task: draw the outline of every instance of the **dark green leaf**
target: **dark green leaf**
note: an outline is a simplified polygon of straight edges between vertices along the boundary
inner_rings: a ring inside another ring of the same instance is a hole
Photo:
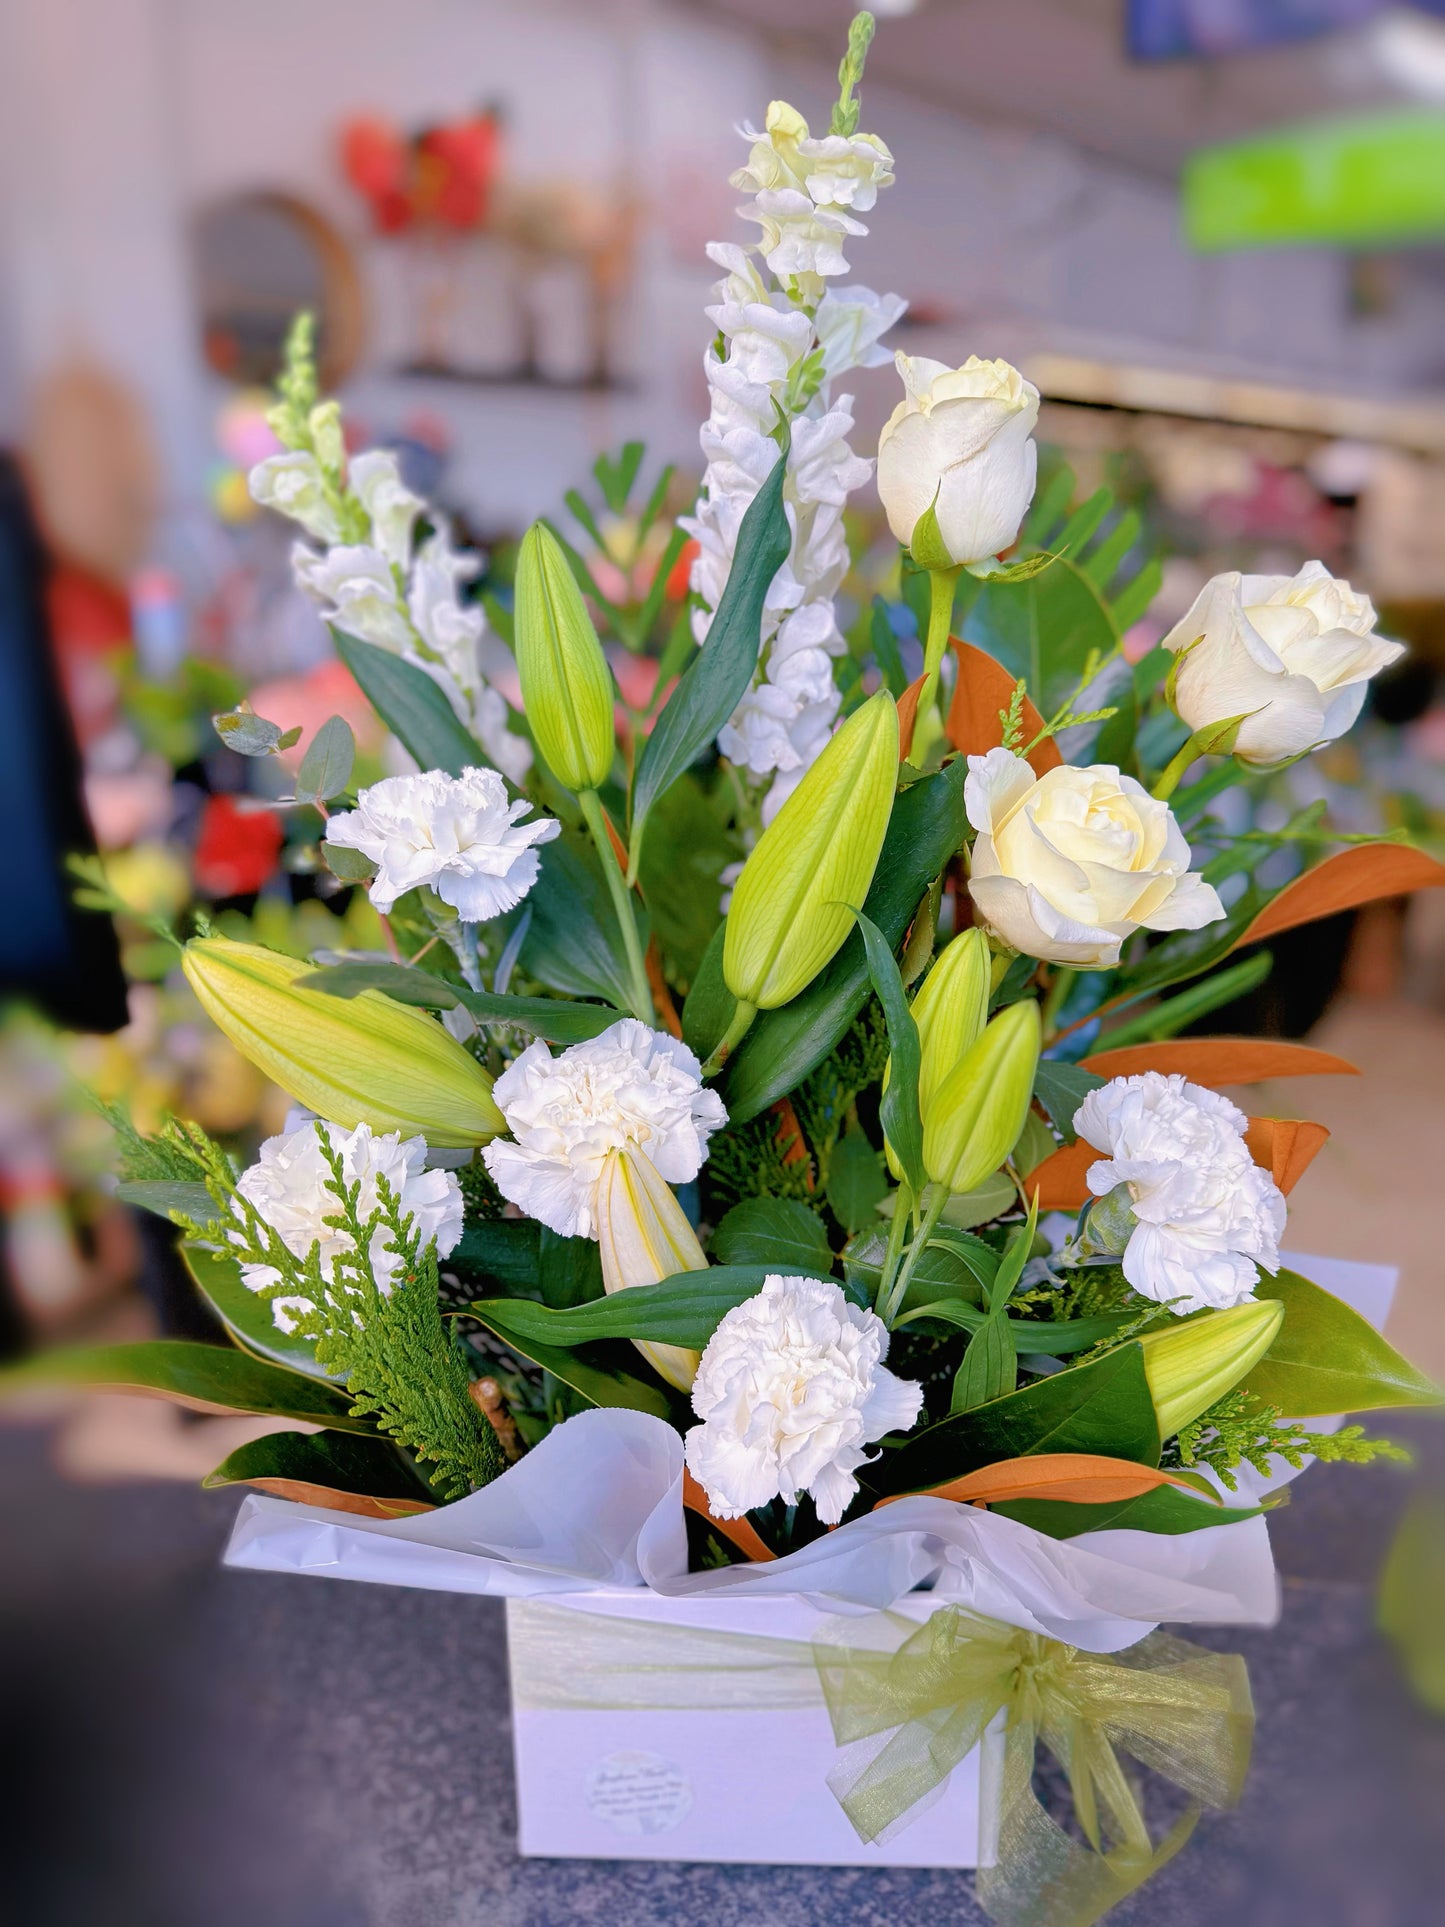
[[[687,984],[695,980],[708,946],[721,923],[719,874],[740,851],[708,797],[694,777],[683,775],[653,805],[641,852],[639,877],[654,929],[666,959]]]
[[[871,618],[871,641],[874,655],[886,685],[896,700],[901,699],[907,687],[907,679],[897,639],[890,620],[887,605],[882,598],[875,598]]]
[[[889,1036],[891,1064],[888,1087],[880,1102],[880,1116],[885,1134],[914,1197],[921,1197],[924,1184],[922,1129],[918,1093],[921,1055],[919,1034],[904,991],[901,975],[889,942],[866,913],[853,911],[863,936],[869,977],[885,1015]]]
[[[770,474],[745,512],[725,590],[708,634],[706,647],[697,654],[660,712],[640,758],[634,786],[633,822],[643,822],[655,801],[688,766],[709,748],[749,687],[758,660],[764,599],[775,575],[787,556],[792,537],[781,505],[788,450],[783,447]]]
[[[486,760],[477,742],[456,716],[444,692],[422,669],[383,649],[333,628],[332,634],[338,654],[378,714],[424,771],[436,769],[455,777],[466,767],[480,765]]]
[[[344,792],[350,783],[355,756],[355,741],[350,727],[342,717],[333,715],[318,730],[303,758],[296,778],[296,794],[301,800],[326,801]]]
[[[523,1338],[516,1330],[484,1315],[485,1307],[477,1306],[470,1313],[489,1327],[508,1349],[567,1385],[593,1405],[638,1410],[665,1419],[672,1417],[672,1398],[658,1381],[637,1378],[629,1367],[641,1362],[633,1347],[614,1342],[574,1348],[554,1344],[537,1337]],[[500,1309],[529,1303],[525,1300],[495,1300]]]
[[[1413,1367],[1358,1313],[1326,1290],[1285,1269],[1272,1278],[1262,1274],[1255,1295],[1284,1303],[1284,1321],[1268,1353],[1243,1382],[1243,1386],[1293,1419],[1397,1407],[1441,1404],[1443,1391]]]
[[[325,966],[298,980],[300,985],[343,998],[351,998],[373,988],[402,1003],[437,1011],[463,1006],[481,1023],[505,1025],[555,1043],[570,1044],[594,1038],[619,1020],[617,1009],[588,1003],[497,995],[453,985],[425,970],[404,965],[361,963]]]
[[[369,1421],[349,1417],[349,1400],[320,1383],[231,1347],[176,1340],[155,1340],[112,1346],[51,1351],[0,1372],[0,1394],[53,1386],[86,1386],[155,1393],[201,1412],[242,1412],[301,1420],[368,1434],[374,1429]]]
[[[985,1318],[969,1342],[954,1380],[950,1409],[953,1415],[968,1412],[990,1401],[1000,1399],[1014,1391],[1017,1381],[1017,1360],[1012,1323],[1002,1312]]]
[[[1140,518],[1136,511],[1127,510],[1120,515],[1113,528],[1098,543],[1086,559],[1080,557],[1080,564],[1085,574],[1104,597],[1108,597],[1111,582],[1129,553],[1138,542],[1141,529]]]
[[[877,1489],[895,1492],[923,1490],[1008,1458],[1047,1452],[1095,1453],[1154,1466],[1158,1463],[1160,1439],[1139,1345],[1131,1342],[1094,1362],[1061,1371],[969,1412],[950,1417],[917,1434],[885,1458],[869,1479]]]
[[[1026,546],[1059,546],[1054,539],[1064,520],[1076,483],[1074,472],[1066,465],[1060,465],[1038,491],[1024,524],[1023,539]]]
[[[442,1267],[459,1275],[470,1284],[484,1281],[509,1294],[539,1295],[541,1286],[540,1224],[531,1219],[505,1219],[467,1224],[457,1245]]]
[[[811,1275],[799,1264],[769,1260],[763,1263],[712,1266],[707,1269],[683,1273],[654,1285],[632,1287],[569,1309],[556,1309],[524,1299],[478,1301],[469,1309],[507,1342],[525,1344],[537,1339],[552,1346],[572,1347],[610,1338],[653,1341],[702,1350],[724,1314],[760,1291],[768,1274]]]
[[[610,897],[597,857],[587,842],[566,831],[540,852],[540,874],[525,904],[533,914],[520,958],[523,970],[550,988],[575,997],[599,997],[623,1010],[630,1008],[630,975]]]
[[[721,1265],[792,1269],[821,1278],[830,1277],[834,1260],[823,1225],[815,1213],[798,1201],[772,1198],[745,1199],[727,1212],[714,1233],[710,1249]]]
[[[320,1494],[339,1493],[376,1501],[374,1513],[386,1517],[394,1505],[398,1516],[421,1505],[438,1502],[390,1441],[335,1431],[310,1434],[279,1432],[250,1442],[233,1452],[202,1481],[207,1489],[245,1483],[306,1503],[326,1503]],[[319,1496],[308,1500],[308,1489]]]
[[[986,582],[970,613],[966,627],[968,640],[987,650],[1014,675],[1026,679],[1029,696],[1046,718],[1054,714],[1077,690],[1092,650],[1107,656],[1115,647],[1116,631],[1095,587],[1072,561],[1063,559],[1043,574],[1021,582],[998,579]]]
[[[1158,593],[1163,583],[1163,569],[1160,560],[1152,557],[1145,562],[1136,575],[1110,598],[1111,613],[1115,624],[1121,635],[1128,631],[1146,612]]]
[[[118,1185],[116,1194],[122,1202],[137,1206],[169,1220],[172,1212],[177,1212],[193,1220],[205,1222],[216,1215],[216,1205],[204,1183],[178,1180],[128,1180]]]
[[[201,1297],[213,1310],[235,1342],[246,1351],[262,1359],[323,1382],[341,1383],[336,1374],[326,1371],[316,1360],[314,1342],[296,1333],[285,1333],[276,1325],[270,1302],[246,1286],[238,1260],[225,1252],[189,1242],[181,1247],[181,1255]],[[213,1204],[205,1215],[215,1212]]]
[[[1233,1508],[1215,1505],[1172,1486],[1160,1486],[1134,1499],[1098,1504],[1078,1504],[1061,1501],[1027,1500],[999,1502],[989,1508],[1054,1539],[1068,1539],[1085,1532],[1108,1530],[1137,1530],[1173,1535],[1239,1522],[1259,1515],[1260,1508]]]
[[[1067,1145],[1076,1141],[1073,1117],[1089,1091],[1101,1087],[1106,1080],[1079,1066],[1061,1061],[1041,1058],[1036,1071],[1034,1096],[1047,1113]]]
[[[1115,1049],[1142,1042],[1169,1039],[1213,1011],[1247,994],[1270,975],[1273,959],[1270,951],[1260,951],[1173,997],[1152,1006],[1124,1024],[1108,1029],[1098,1041],[1098,1049]]]
[[[1113,508],[1114,498],[1112,491],[1107,488],[1100,488],[1091,495],[1068,519],[1053,540],[1051,546],[1077,560],[1080,552]]]
[[[838,1142],[829,1157],[826,1191],[829,1206],[840,1223],[851,1235],[876,1222],[876,1207],[889,1189],[882,1158],[862,1130],[850,1129]]]
[[[559,1235],[543,1225],[540,1229],[538,1252],[538,1278],[542,1304],[557,1309],[569,1309],[602,1297],[603,1287],[600,1248],[596,1240]]]
[[[339,880],[351,882],[367,881],[376,874],[377,865],[360,851],[323,841],[321,845],[321,854],[328,868]]]
[[[932,1301],[955,1299],[975,1308],[983,1304],[984,1286],[992,1280],[998,1264],[997,1254],[990,1247],[959,1232],[955,1237],[978,1249],[974,1253],[951,1241],[946,1247],[937,1239],[926,1248],[913,1271],[904,1299],[902,1311],[909,1314]],[[854,1238],[844,1252],[845,1276],[860,1301],[872,1302],[877,1293],[886,1246],[886,1233],[876,1229]]]
[[[831,1052],[865,1004],[871,988],[862,934],[855,931],[816,980],[788,1005],[759,1015],[728,1067],[722,1094],[734,1123],[751,1118],[797,1086]],[[925,891],[963,842],[967,826],[962,800],[967,761],[959,757],[937,774],[913,784],[897,798],[874,878],[863,907],[890,946],[900,943]]]
[[[682,1011],[683,1041],[705,1062],[726,1033],[736,1010],[736,1000],[726,986],[722,964],[726,927],[725,920],[713,934],[700,962]]]

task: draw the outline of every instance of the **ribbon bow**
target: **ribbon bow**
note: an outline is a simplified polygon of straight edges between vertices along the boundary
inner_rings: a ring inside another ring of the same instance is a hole
[[[849,1624],[843,1638],[815,1639],[814,1655],[841,1757],[828,1781],[861,1838],[872,1842],[899,1828],[977,1744],[984,1743],[984,1840],[997,1831],[997,1860],[977,1873],[978,1897],[999,1927],[1088,1927],[1160,1868],[1185,1843],[1203,1808],[1232,1806],[1240,1797],[1249,1761],[1254,1716],[1244,1662],[1156,1633],[1121,1655],[1098,1656],[955,1607],[943,1607],[919,1627],[887,1614]],[[1190,1807],[1156,1848],[1120,1751],[1164,1776],[1191,1795]],[[1036,1750],[1041,1741],[1067,1774],[1077,1820],[1090,1845],[1081,1846],[1046,1812],[1031,1787]]]

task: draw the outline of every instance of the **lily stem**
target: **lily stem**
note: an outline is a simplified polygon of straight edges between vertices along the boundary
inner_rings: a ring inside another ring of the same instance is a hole
[[[941,1218],[950,1194],[946,1184],[934,1184],[930,1189],[922,1219],[892,1289],[883,1321],[890,1326],[902,1307],[911,1278]]]
[[[595,790],[582,790],[578,797],[583,816],[598,852],[621,932],[628,969],[633,1014],[647,1025],[655,1023],[655,1014],[636,917],[627,883],[609,836],[600,801]]]
[[[716,1075],[736,1049],[757,1015],[757,1007],[743,1000],[739,1000],[727,1031],[704,1065],[702,1073],[705,1077]]]

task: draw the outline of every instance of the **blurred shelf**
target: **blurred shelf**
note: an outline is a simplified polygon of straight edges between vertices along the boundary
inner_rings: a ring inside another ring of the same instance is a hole
[[[573,376],[554,376],[535,369],[469,369],[441,363],[412,362],[389,370],[389,378],[443,382],[454,386],[496,389],[513,389],[571,395],[584,394],[623,394],[635,392],[637,384],[629,379],[592,374]]]

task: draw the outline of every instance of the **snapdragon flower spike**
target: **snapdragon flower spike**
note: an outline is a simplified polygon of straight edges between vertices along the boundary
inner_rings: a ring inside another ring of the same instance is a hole
[[[348,1000],[297,985],[314,968],[310,962],[223,937],[193,938],[184,948],[183,970],[202,1007],[243,1056],[307,1109],[349,1129],[365,1122],[377,1131],[423,1136],[434,1147],[459,1148],[484,1144],[507,1127],[492,1094],[492,1077],[433,1018],[370,990]]]
[[[897,708],[888,692],[882,690],[862,705],[838,732],[761,837],[736,882],[726,925],[722,973],[739,1005],[768,1010],[791,1001],[819,974],[854,928],[853,908],[861,907],[872,881],[893,807],[898,768],[899,730]]]

